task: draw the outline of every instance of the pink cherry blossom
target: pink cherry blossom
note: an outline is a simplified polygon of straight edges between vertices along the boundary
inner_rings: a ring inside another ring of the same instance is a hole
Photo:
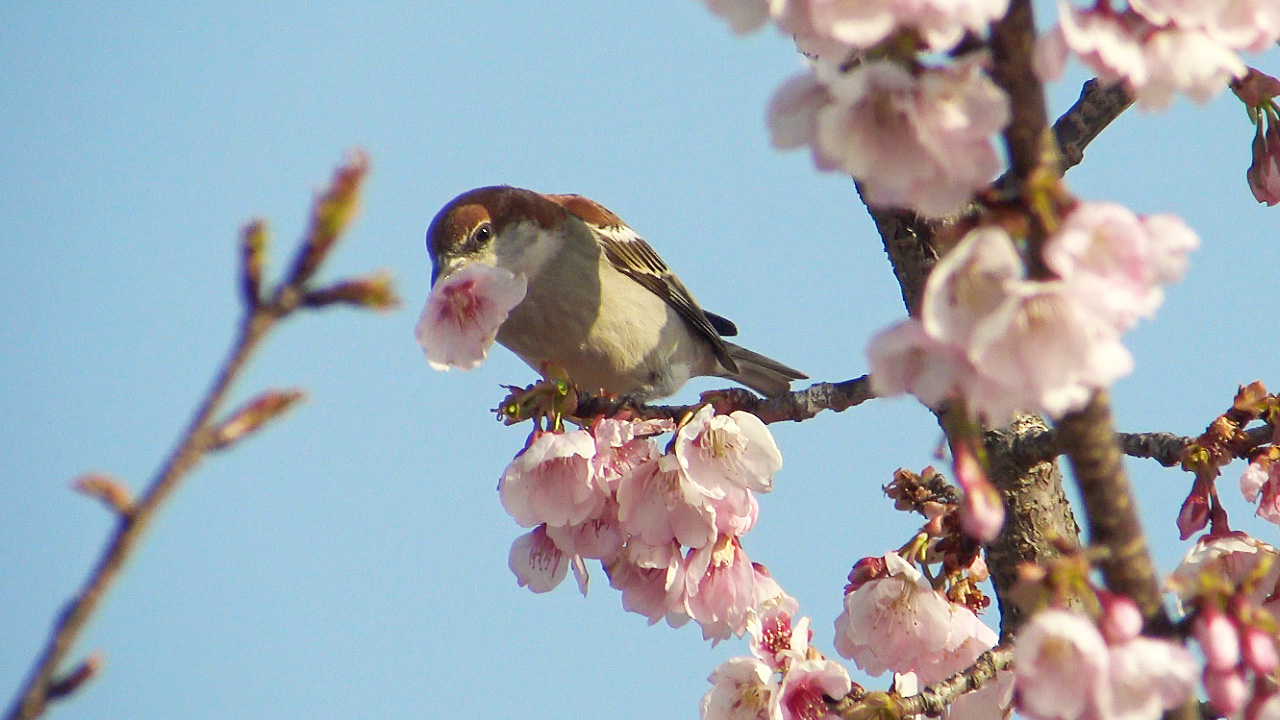
[[[1193,546],[1167,581],[1168,588],[1175,592],[1184,610],[1205,586],[1218,587],[1225,579],[1246,596],[1254,606],[1260,606],[1275,592],[1280,581],[1280,550],[1241,532],[1203,537]]]
[[[770,19],[770,0],[703,0],[710,11],[716,15],[725,19],[734,33],[739,34],[745,34],[757,30]]]
[[[782,467],[782,458],[775,441],[763,422],[750,413],[736,411],[728,415],[716,415],[711,405],[704,405],[677,433],[674,443],[675,455],[689,482],[701,493],[710,499],[720,499],[744,489],[767,493],[771,488],[773,475]]]
[[[607,563],[620,551],[626,538],[618,520],[616,503],[608,500],[600,513],[578,524],[561,526],[548,526],[546,530],[548,535],[562,551],[570,555],[602,560]]]
[[[1078,718],[1103,718],[1099,711],[1109,704],[1110,657],[1106,643],[1091,620],[1076,612],[1048,608],[1038,613],[1025,623],[1015,641],[1013,653],[1016,694],[1019,711],[1036,720],[1074,720]]]
[[[955,476],[964,493],[959,510],[960,524],[965,533],[981,542],[989,543],[995,540],[1003,526],[1005,515],[1004,508],[1000,494],[988,479],[973,449],[964,441],[953,447]]]
[[[663,455],[650,459],[623,478],[618,487],[617,494],[620,521],[628,533],[652,545],[661,545],[675,540],[681,545],[699,549],[711,542],[717,537],[715,511],[704,501],[689,503],[689,495],[705,500],[695,492],[687,491],[680,468],[673,455]]]
[[[956,699],[943,715],[944,720],[989,720],[1007,718],[1011,715],[1010,709],[1013,703],[1014,675],[1013,671],[1005,670],[997,673],[996,677],[990,680],[979,689],[965,694]]]
[[[770,607],[749,615],[747,625],[749,644],[753,654],[775,670],[785,670],[792,662],[806,658],[809,645],[809,618],[801,618],[793,624],[794,609],[778,603]]]
[[[827,699],[837,700],[848,694],[853,686],[846,669],[838,663],[820,658],[794,662],[784,676],[780,690],[780,703],[783,720],[838,720],[839,716],[831,711]]]
[[[1201,104],[1206,103],[1227,87],[1231,80],[1245,76],[1247,68],[1235,52],[1219,43],[1204,31],[1171,28],[1157,31],[1149,36],[1143,44],[1144,55],[1150,73],[1146,83],[1133,85],[1138,105],[1146,110],[1165,110],[1171,105],[1174,94],[1180,92]]]
[[[884,555],[886,574],[863,583],[844,597],[844,610],[835,621],[835,648],[842,656],[852,660],[867,673],[874,676],[889,670],[896,672],[918,672],[920,668],[931,665],[943,656],[953,623],[953,604],[930,586],[921,573],[894,553]]]
[[[1075,53],[1085,65],[1095,72],[1103,84],[1113,85],[1125,80],[1134,86],[1146,83],[1148,70],[1142,48],[1135,35],[1122,17],[1108,10],[1077,8],[1066,0],[1059,0],[1059,25],[1042,37],[1036,49],[1036,69],[1041,78],[1047,80],[1057,79],[1061,75],[1069,52]]]
[[[1257,675],[1264,676],[1271,674],[1280,664],[1280,656],[1276,647],[1277,639],[1267,632],[1255,626],[1250,626],[1242,629],[1241,642],[1241,653],[1244,664]]]
[[[722,535],[716,542],[690,551],[687,558],[687,589],[689,613],[702,628],[704,639],[717,641],[745,632],[748,614],[756,610],[757,591],[755,586],[756,574],[754,567],[736,540]]]
[[[1200,0],[1131,0],[1131,8],[1157,26],[1171,25],[1202,30],[1226,47],[1260,53],[1280,38],[1280,4],[1273,0],[1215,0],[1211,3]]]
[[[595,480],[593,460],[596,448],[594,438],[586,431],[579,430],[563,433],[539,432],[529,446],[508,465],[499,483],[500,500],[507,511],[521,526],[530,527],[544,523],[552,525],[575,525],[599,514],[604,507],[607,495]]]
[[[1157,12],[1154,19],[1131,12],[1118,13],[1105,4],[1082,10],[1063,0],[1059,4],[1059,25],[1044,36],[1037,48],[1036,70],[1044,79],[1054,79],[1061,74],[1068,51],[1075,53],[1106,84],[1125,83],[1145,110],[1164,110],[1171,104],[1174,94],[1180,92],[1201,103],[1206,102],[1225,88],[1232,79],[1243,77],[1247,70],[1234,50],[1240,47],[1224,36],[1231,34],[1208,29],[1202,19],[1192,24],[1165,24]],[[1182,7],[1220,5],[1224,3],[1182,3]],[[1270,33],[1263,31],[1252,38],[1265,37]]]
[[[980,655],[995,646],[999,636],[989,627],[968,607],[951,603],[948,634],[940,652],[931,656],[922,656],[915,670],[922,683],[929,684],[936,683],[970,667]]]
[[[593,425],[590,431],[596,442],[595,469],[598,483],[611,492],[616,492],[619,482],[637,468],[658,454],[657,446],[651,437],[674,429],[674,424],[667,420],[627,421],[601,417]]]
[[[536,593],[545,593],[557,587],[566,575],[571,560],[548,537],[545,526],[539,526],[530,532],[517,538],[513,543],[509,555],[509,567],[516,576],[519,586],[526,587]]]
[[[1198,245],[1198,238],[1180,219],[1169,215],[1141,218],[1122,206],[1112,203],[1081,203],[1065,217],[1062,225],[1045,244],[1043,254],[1046,264],[1069,283],[1081,286],[1081,295],[1091,309],[1103,316],[1120,331],[1129,329],[1139,317],[1150,317],[1163,300],[1161,285],[1178,280],[1186,269],[1186,254]]]
[[[963,350],[931,336],[917,318],[910,318],[875,335],[867,348],[873,390],[878,397],[888,397],[906,392],[914,395],[930,408],[941,408],[945,402],[959,396],[962,389],[984,381],[964,356]]]
[[[1007,10],[1008,0],[864,0],[860,2],[849,2],[845,0],[809,0],[814,31],[859,48],[868,48],[881,42],[900,29],[914,29],[930,50],[945,51],[957,44],[967,30],[981,34],[992,21],[1003,16]]]
[[[787,150],[807,146],[811,148],[814,164],[820,171],[831,171],[839,167],[839,162],[822,151],[821,146],[817,141],[819,113],[834,101],[827,87],[812,70],[786,80],[778,89],[770,101],[767,113],[767,123],[773,145],[778,149]]]
[[[717,668],[708,679],[714,685],[704,696],[701,703],[701,720],[784,720],[779,700],[779,688],[772,671],[766,664],[755,658],[735,657],[726,661]]]
[[[1183,647],[1173,642],[1142,637],[1137,637],[1126,642],[1111,646],[1110,652],[1110,684],[1109,701],[1104,717],[1110,720],[1158,720],[1164,712],[1178,707],[1193,694],[1200,670],[1192,655]]]
[[[1001,167],[992,139],[1009,121],[1008,97],[986,76],[979,58],[970,58],[945,68],[922,70],[918,76],[889,61],[869,61],[835,77],[825,78],[834,102],[817,112],[817,144],[822,155],[834,159],[863,183],[864,196],[871,205],[908,207],[930,217],[943,217],[961,210],[976,190],[986,185]]]
[[[971,410],[994,425],[1010,420],[1014,410],[1040,410],[1057,417],[1082,405],[1094,389],[1105,387],[1129,371],[1133,362],[1114,328],[1088,310],[1087,290],[1065,281],[1030,281],[1022,279],[1024,271],[1010,235],[998,227],[982,227],[972,231],[938,263],[926,284],[921,314],[926,334],[963,352],[978,376],[987,382],[963,384],[962,388]]]
[[[1099,589],[1097,594],[1101,610],[1099,621],[1099,628],[1109,645],[1115,645],[1129,641],[1139,636],[1143,625],[1143,619],[1141,611],[1135,602],[1126,596]]]
[[[623,551],[605,566],[611,587],[621,591],[623,609],[646,616],[651,625],[663,619],[672,627],[680,627],[690,619],[687,599],[686,563],[678,545],[649,546],[634,539],[629,541]]]
[[[499,329],[511,310],[523,300],[526,292],[526,279],[504,269],[478,263],[473,263],[435,281],[416,328],[416,337],[433,369],[446,370],[452,367],[472,370],[483,361]]]

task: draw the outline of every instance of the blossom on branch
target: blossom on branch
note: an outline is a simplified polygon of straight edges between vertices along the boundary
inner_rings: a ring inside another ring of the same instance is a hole
[[[899,673],[914,672],[926,683],[935,682],[965,668],[983,652],[996,645],[996,634],[979,621],[970,608],[953,603],[933,588],[920,572],[895,553],[883,556],[883,565],[859,563],[851,574],[853,588],[845,595],[844,610],[835,622],[835,648],[842,656],[852,660],[867,673],[874,676],[889,670]]]
[[[529,446],[508,465],[499,483],[499,495],[504,508],[522,526],[531,527],[544,523],[551,525],[575,525],[595,516],[604,508],[606,495],[596,479],[594,471],[595,440],[588,432],[579,430],[563,433],[538,431]]]
[[[1043,79],[1055,79],[1061,75],[1068,53],[1075,53],[1105,84],[1123,83],[1133,92],[1139,105],[1148,110],[1167,110],[1175,94],[1182,93],[1202,104],[1216,96],[1234,79],[1245,76],[1247,69],[1236,52],[1243,49],[1260,50],[1280,37],[1279,9],[1273,0],[1233,0],[1199,3],[1157,0],[1131,3],[1131,9],[1119,13],[1104,2],[1083,10],[1064,0],[1059,1],[1059,24],[1042,38],[1037,49],[1036,70]]]
[[[1179,279],[1186,266],[1185,253],[1197,245],[1197,236],[1176,217],[1160,215],[1141,218],[1117,205],[1082,203],[1067,214],[1061,227],[1044,245],[1044,261],[1058,277],[1030,280],[1013,238],[1000,226],[986,225],[970,231],[937,265],[927,280],[920,315],[876,336],[868,349],[874,390],[881,396],[909,391],[933,408],[950,399],[963,399],[971,412],[989,424],[1004,424],[1020,411],[1046,413],[1056,418],[1083,405],[1095,390],[1105,388],[1132,369],[1132,357],[1119,338],[1141,316],[1150,316],[1163,298],[1161,285]]]
[[[1009,123],[1008,97],[986,76],[981,58],[972,56],[949,67],[925,69],[915,73],[891,61],[868,61],[840,74],[819,64],[816,76],[827,85],[832,102],[815,113],[817,156],[832,159],[861,182],[868,204],[909,208],[929,217],[943,217],[959,211],[969,202],[974,192],[987,184],[1002,167],[991,138]],[[791,114],[780,113],[774,116],[802,124],[796,130],[774,129],[774,137],[802,135],[809,121],[803,112]]]
[[[1109,645],[1092,620],[1079,612],[1050,608],[1037,613],[1022,628],[1014,646],[1014,667],[1018,711],[1035,720],[1157,720],[1164,711],[1177,707],[1191,695],[1198,668],[1189,652],[1176,643],[1137,636],[1118,639]]]

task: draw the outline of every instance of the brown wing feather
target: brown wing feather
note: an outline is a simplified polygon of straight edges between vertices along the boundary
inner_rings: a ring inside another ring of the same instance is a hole
[[[549,195],[551,199],[564,207],[571,213],[599,230],[596,234],[607,258],[612,266],[663,299],[701,335],[711,344],[714,353],[722,366],[736,374],[738,368],[715,325],[697,303],[687,289],[646,241],[641,238],[615,215],[595,202],[578,195]]]

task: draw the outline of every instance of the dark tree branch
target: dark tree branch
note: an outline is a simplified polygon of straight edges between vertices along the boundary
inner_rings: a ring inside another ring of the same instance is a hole
[[[1063,172],[1083,161],[1084,150],[1110,123],[1132,105],[1134,99],[1122,85],[1104,87],[1096,78],[1088,81],[1083,85],[1079,99],[1067,112],[1054,123],[1053,128],[1061,158],[1060,165]]]
[[[575,415],[582,418],[597,416],[611,416],[625,410],[642,419],[666,418],[678,421],[687,414],[694,412],[705,402],[711,402],[721,414],[740,410],[754,414],[766,423],[808,420],[824,410],[840,412],[873,398],[869,376],[864,376],[837,383],[817,383],[805,389],[770,398],[762,398],[746,390],[738,388],[703,393],[703,402],[685,406],[652,405],[636,404],[625,398],[602,397],[579,390]]]
[[[1167,632],[1172,626],[1162,603],[1160,588],[1130,486],[1122,465],[1122,454],[1115,437],[1107,392],[1099,391],[1085,408],[1064,417],[1057,425],[1058,441],[1070,462],[1081,491],[1091,544],[1107,550],[1099,563],[1107,588],[1128,596],[1140,607],[1148,628],[1157,633]]]
[[[894,717],[905,718],[923,715],[937,717],[952,703],[963,694],[977,690],[995,678],[998,672],[1009,669],[1012,665],[1012,648],[1002,644],[980,655],[972,666],[944,680],[924,688],[916,695],[901,697],[892,693],[868,693],[860,689],[833,704],[832,710],[838,717],[859,720],[874,717]],[[873,703],[882,707],[867,708]]]

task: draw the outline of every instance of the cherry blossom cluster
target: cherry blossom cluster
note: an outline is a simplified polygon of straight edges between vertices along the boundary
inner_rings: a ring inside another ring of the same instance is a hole
[[[869,3],[831,0],[705,0],[713,12],[726,18],[736,32],[748,32],[771,20],[814,60],[811,70],[784,83],[771,102],[768,119],[774,144],[781,150],[809,146],[819,169],[848,171],[862,183],[865,199],[871,205],[907,207],[932,218],[957,213],[1002,167],[991,138],[1009,123],[1009,98],[987,77],[983,55],[970,53],[945,66],[927,66],[918,60],[922,54],[950,51],[968,34],[981,34],[1007,11],[1008,0],[878,0]]]
[[[753,657],[734,657],[723,663],[709,677],[712,686],[701,702],[701,717],[705,720],[823,720],[836,717],[830,710],[832,701],[841,699],[853,691],[854,685],[844,667],[825,658],[808,644],[811,635],[808,618],[793,619],[798,606],[790,597],[750,615],[748,629]]]
[[[1196,478],[1178,516],[1177,524],[1183,540],[1207,528],[1216,535],[1230,532],[1227,513],[1218,498],[1215,482],[1224,466],[1238,458],[1248,459],[1249,463],[1240,478],[1240,489],[1247,502],[1258,502],[1257,515],[1273,523],[1280,524],[1280,396],[1269,394],[1261,381],[1240,387],[1230,408],[1211,423],[1203,434],[1182,451],[1182,468],[1196,473]],[[1265,424],[1261,427],[1263,443],[1255,439],[1258,433],[1246,429],[1259,419]]]
[[[1007,230],[994,224],[973,228],[937,265],[927,280],[921,314],[878,334],[868,349],[875,392],[883,396],[909,392],[934,409],[952,400],[962,400],[976,417],[991,425],[1003,424],[1020,412],[1046,413],[1056,418],[1083,405],[1095,390],[1105,388],[1132,369],[1132,358],[1119,339],[1140,318],[1152,315],[1163,299],[1162,285],[1178,280],[1185,270],[1187,252],[1198,244],[1197,235],[1172,215],[1137,216],[1123,207],[1108,203],[1080,203],[1072,209],[1042,247],[1043,262],[1054,276],[1042,280],[1029,277],[1017,243]]]
[[[511,310],[523,300],[527,290],[527,280],[504,269],[473,262],[434,283],[417,325],[415,335],[432,369],[446,371],[451,368],[473,369],[481,364],[494,341],[499,329]]]
[[[547,592],[559,584],[571,566],[584,594],[587,582],[585,559],[599,559],[613,587],[621,591],[623,608],[646,616],[651,623],[664,619],[675,628],[692,619],[700,625],[705,637],[715,641],[745,632],[750,615],[786,596],[762,567],[749,561],[739,540],[754,524],[760,511],[755,494],[768,491],[783,461],[770,432],[756,416],[740,411],[720,416],[707,404],[680,426],[665,420],[636,421],[600,418],[589,429],[534,432],[527,445],[505,469],[498,487],[503,508],[522,526],[535,529],[513,543],[509,563],[519,582],[536,592]],[[657,436],[674,431],[668,451],[660,447]]]
[[[1081,612],[1059,608],[1044,609],[1030,618],[1021,628],[1013,646],[1014,683],[1018,712],[1034,720],[1156,720],[1165,711],[1180,706],[1194,691],[1198,666],[1189,651],[1175,642],[1141,636],[1142,617],[1134,603],[1123,596],[1110,596],[1102,602],[1103,617],[1097,622]]]
[[[1238,53],[1242,51],[1261,52],[1280,39],[1280,3],[1275,0],[1218,0],[1211,2],[1188,2],[1184,0],[1130,0],[1126,9],[1117,10],[1104,0],[1084,9],[1059,0],[1059,24],[1042,39],[1037,49],[1037,69],[1046,80],[1058,77],[1070,52],[1108,84],[1124,83],[1144,109],[1163,110],[1170,106],[1175,94],[1182,93],[1202,104],[1218,94],[1234,79],[1243,77],[1247,70]]]
[[[1249,720],[1280,717],[1280,701],[1270,677],[1280,665],[1280,654],[1277,650],[1277,631],[1276,612],[1280,607],[1277,591],[1280,580],[1280,550],[1241,533],[1208,534],[1198,541],[1169,580],[1168,585],[1177,595],[1179,603],[1191,618],[1191,633],[1202,649],[1205,662],[1202,678],[1207,697],[1216,710],[1223,715],[1241,716]]]

